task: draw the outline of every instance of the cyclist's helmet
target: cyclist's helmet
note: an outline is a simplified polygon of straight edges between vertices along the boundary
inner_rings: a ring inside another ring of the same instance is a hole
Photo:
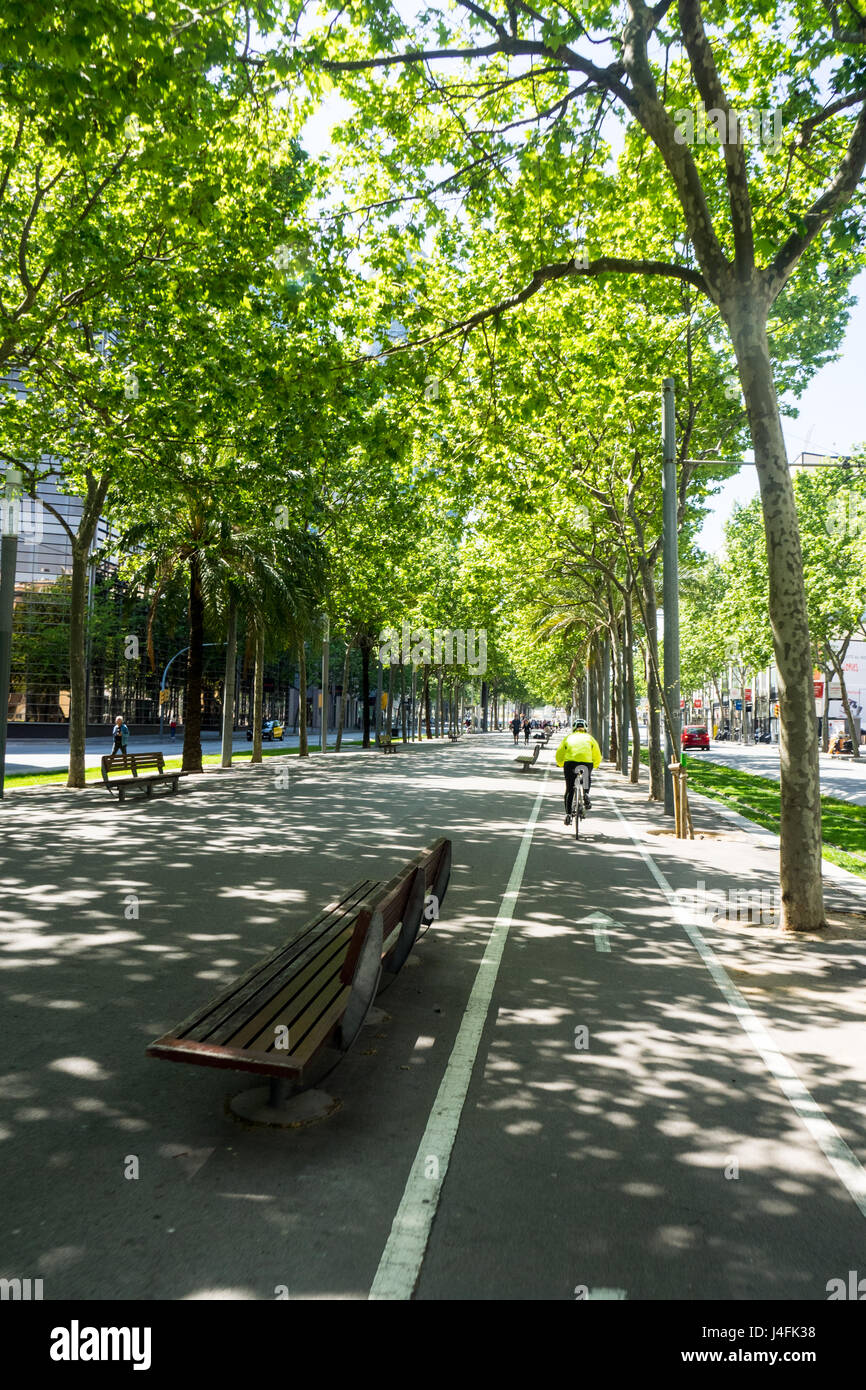
[[[586,719],[578,718],[572,723],[572,731],[586,731],[587,727]]]

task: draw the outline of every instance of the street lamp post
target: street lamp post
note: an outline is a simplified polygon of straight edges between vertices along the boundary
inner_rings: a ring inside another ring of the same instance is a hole
[[[170,667],[177,658],[189,650],[189,645],[178,651],[169,661],[165,667],[162,676],[160,686],[160,697],[165,690],[166,678]],[[160,698],[160,739],[162,740],[164,729],[164,714],[163,716],[164,704],[162,698]],[[205,642],[202,646],[221,645],[227,645],[227,642],[219,643]]]
[[[19,470],[7,468],[2,509],[2,545],[0,549],[0,799],[4,794],[8,709],[11,678],[11,654],[15,580],[20,512],[20,498],[24,475]]]
[[[670,762],[681,762],[680,721],[679,605],[678,580],[677,475],[675,449],[675,417],[674,378],[666,378],[663,383],[663,554],[664,576],[663,600],[664,618],[664,669],[663,680],[670,727],[666,727],[667,752],[664,775],[665,813],[674,816],[674,792]]]

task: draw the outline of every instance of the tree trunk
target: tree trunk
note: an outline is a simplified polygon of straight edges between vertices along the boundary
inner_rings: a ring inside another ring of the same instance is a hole
[[[98,480],[90,479],[77,532],[71,540],[72,568],[70,597],[69,642],[70,688],[68,787],[83,787],[85,783],[85,767],[87,712],[87,638],[88,569],[90,561],[90,549],[108,489],[109,477],[105,475]]]
[[[236,665],[237,629],[237,602],[233,596],[230,600],[227,622],[227,636],[223,700],[221,766],[225,768],[231,767],[232,761]]]
[[[251,764],[259,764],[263,762],[262,753],[263,692],[264,650],[264,629],[256,629],[254,640],[255,661],[254,672],[253,725],[253,732]]]
[[[370,701],[370,641],[368,633],[364,633],[360,641],[361,659],[362,668],[361,673],[362,719],[362,747],[368,749],[371,744]]]
[[[617,659],[618,707],[620,770],[622,776],[627,776],[629,771],[628,760],[628,705],[626,671],[626,665],[624,649],[626,639],[625,620],[623,615],[620,626]]]
[[[379,747],[382,741],[382,704],[383,682],[383,669],[381,661],[377,661],[377,681],[375,711],[375,738],[376,746]]]
[[[299,757],[309,757],[307,721],[307,686],[306,643],[302,639],[298,646],[299,684]]]
[[[625,648],[626,686],[632,734],[632,750],[630,774],[630,782],[635,785],[639,784],[640,755],[640,733],[634,676],[634,662],[633,645],[634,641],[633,620],[631,597],[629,592],[625,600],[626,639]]]
[[[793,485],[789,470],[765,326],[766,314],[748,289],[734,302],[720,305],[732,335],[744,392],[762,500],[769,575],[769,613],[779,680],[780,724],[780,879],[783,929],[814,930],[825,925],[822,882],[822,841],[818,742],[816,737],[812,667],[801,545]]]
[[[610,700],[611,707],[610,736],[609,744],[610,752],[610,761],[618,765],[620,748],[617,715],[617,711],[619,703],[619,673],[617,667],[616,658],[614,658],[613,678],[611,683]]]
[[[602,750],[602,755],[610,762],[617,762],[610,754],[610,638],[606,637],[602,644],[602,729],[605,740]]]
[[[401,717],[401,726],[402,740],[405,745],[408,741],[408,729],[407,720],[405,666],[401,661],[400,668]]]
[[[388,669],[388,684],[385,717],[385,727],[383,733],[383,742],[387,745],[392,742],[393,697],[394,675],[394,664],[390,663]]]
[[[348,696],[348,680],[350,657],[352,644],[351,640],[347,640],[344,657],[341,687],[342,694],[339,701],[335,747],[335,751],[340,752],[343,733],[345,713]]]
[[[186,691],[184,705],[184,737],[182,770],[191,773],[202,772],[201,725],[202,701],[204,606],[201,590],[200,564],[197,556],[193,555],[190,560],[189,604],[189,644]]]
[[[418,715],[417,680],[417,667],[413,664],[412,672],[411,695],[411,718],[410,722],[411,730],[411,740],[415,741],[417,737],[420,741],[420,729]]]
[[[659,670],[659,656],[657,634],[657,620],[658,616],[654,570],[653,566],[645,562],[640,566],[646,624],[647,664],[646,674],[649,705],[648,743],[650,770],[650,800],[664,801],[664,756],[661,737],[661,708],[656,674]]]
[[[424,713],[426,724],[426,736],[429,742],[432,738],[431,698],[430,683],[430,669],[429,665],[425,665],[424,670],[424,691],[423,695]]]
[[[588,657],[588,716],[589,732],[600,742],[600,731],[598,715],[597,689],[595,675],[595,645],[594,640],[590,646]]]
[[[70,598],[69,639],[70,701],[68,787],[85,787],[86,719],[86,642],[89,542],[84,547],[77,538],[72,544],[72,568]]]

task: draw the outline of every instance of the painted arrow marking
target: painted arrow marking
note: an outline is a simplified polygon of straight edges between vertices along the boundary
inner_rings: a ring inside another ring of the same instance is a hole
[[[609,928],[621,928],[622,924],[609,917],[606,913],[596,912],[575,923],[578,927],[585,926],[592,926],[595,939],[595,947],[597,952],[610,952],[610,945],[608,937]]]

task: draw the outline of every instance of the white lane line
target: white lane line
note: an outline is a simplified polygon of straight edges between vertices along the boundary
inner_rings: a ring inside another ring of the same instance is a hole
[[[510,925],[513,918],[535,827],[543,800],[548,767],[527,822],[498,915],[492,929],[445,1072],[418,1149],[369,1294],[371,1300],[410,1300],[418,1279],[450,1159]]]
[[[607,914],[596,912],[575,922],[577,928],[588,926],[592,928],[595,941],[595,948],[597,952],[610,952],[610,945],[608,937],[608,927],[614,925],[613,921]]]
[[[851,1149],[813,1097],[779,1048],[769,1030],[734,984],[700,931],[697,914],[678,902],[669,883],[620,811],[612,794],[607,792],[612,805],[674,911],[676,919],[685,931],[729,1006],[801,1120],[818,1144],[863,1216],[866,1217],[866,1172]]]
[[[594,927],[595,945],[596,951],[602,953],[610,953],[610,947],[606,926],[597,923]]]
[[[595,1287],[588,1289],[587,1301],[626,1300],[626,1290],[616,1288]]]

